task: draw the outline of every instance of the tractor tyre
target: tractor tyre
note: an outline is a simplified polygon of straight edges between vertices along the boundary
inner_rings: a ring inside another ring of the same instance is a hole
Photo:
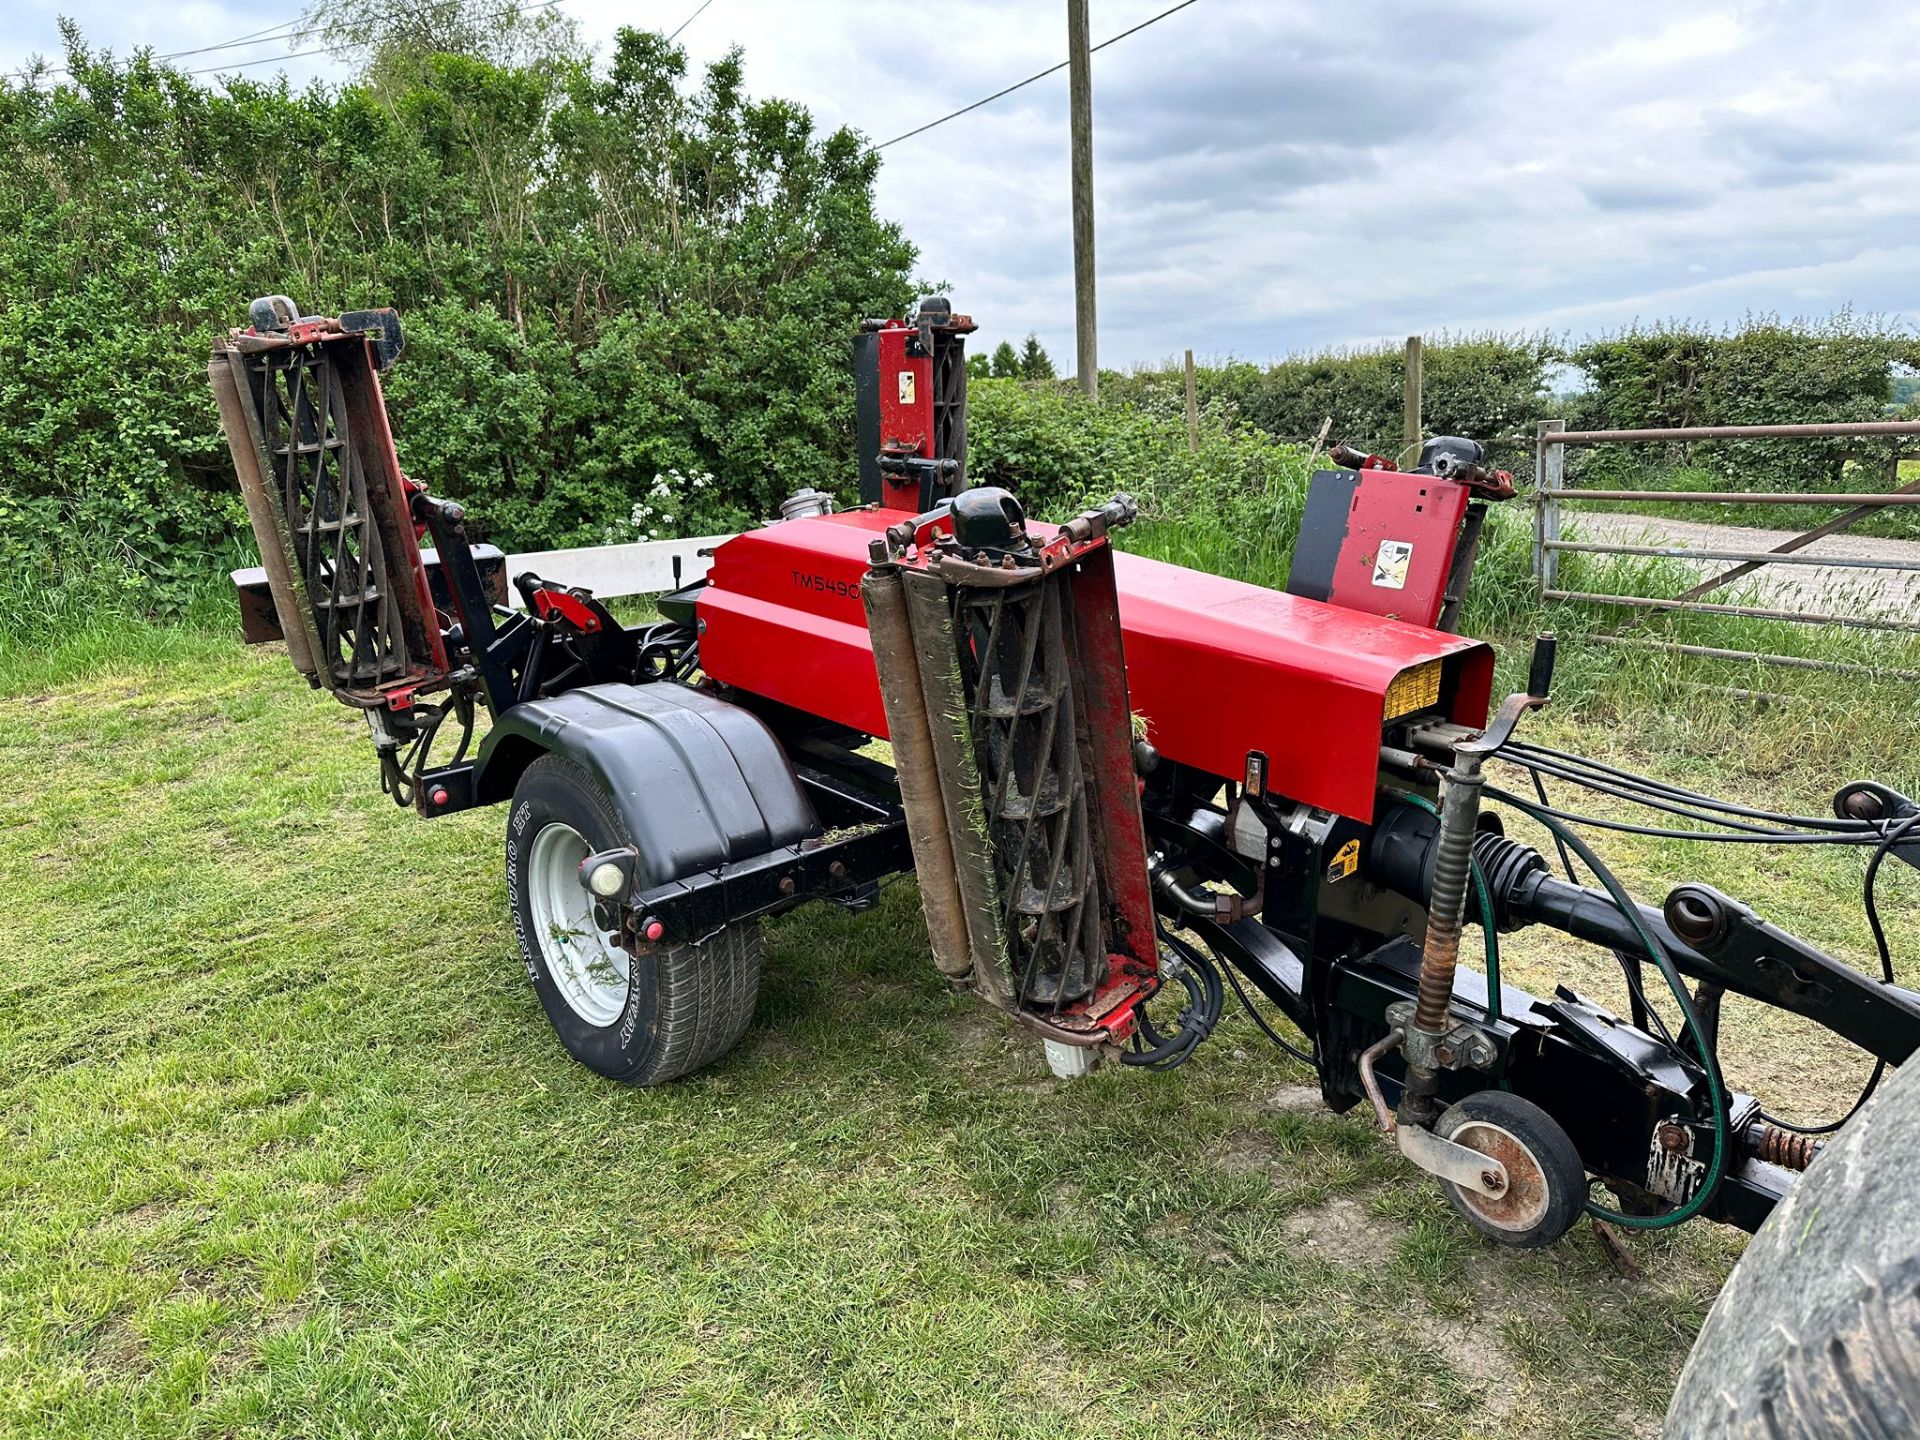
[[[1734,1437],[1807,1440],[1811,1437],[1900,1437],[1920,1435],[1920,1193],[1914,1186],[1914,1163],[1920,1155],[1920,1063],[1893,1074],[1876,1098],[1831,1141],[1750,1242],[1699,1333],[1669,1408],[1663,1433],[1667,1440],[1730,1440]]]
[[[1510,1092],[1489,1089],[1468,1096],[1446,1109],[1435,1128],[1435,1134],[1502,1161],[1510,1178],[1507,1192],[1495,1200],[1443,1180],[1441,1186],[1453,1208],[1482,1234],[1502,1245],[1525,1248],[1549,1245],[1561,1238],[1582,1215],[1587,1193],[1587,1175],[1577,1150],[1563,1128],[1543,1108]]]
[[[597,778],[563,756],[545,755],[528,767],[516,786],[508,824],[506,854],[508,887],[515,933],[530,980],[562,1045],[583,1065],[613,1079],[643,1087],[665,1083],[713,1062],[734,1047],[750,1021],[757,997],[763,938],[758,920],[731,924],[707,941],[657,947],[637,960],[595,924],[590,896],[578,880],[578,866],[590,853],[632,844],[627,826]]]

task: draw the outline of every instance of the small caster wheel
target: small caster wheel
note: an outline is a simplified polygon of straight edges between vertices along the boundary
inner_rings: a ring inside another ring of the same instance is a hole
[[[1581,1216],[1587,1195],[1587,1173],[1575,1147],[1565,1131],[1538,1105],[1506,1091],[1484,1090],[1455,1103],[1441,1117],[1434,1131],[1441,1137],[1499,1160],[1508,1173],[1509,1188],[1498,1199],[1467,1191],[1447,1181],[1440,1182],[1452,1207],[1480,1232],[1501,1245],[1524,1248],[1549,1245],[1561,1238]]]

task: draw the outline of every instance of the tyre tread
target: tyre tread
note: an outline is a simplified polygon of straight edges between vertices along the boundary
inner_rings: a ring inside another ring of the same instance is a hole
[[[1753,1239],[1702,1329],[1668,1412],[1663,1434],[1670,1440],[1802,1440],[1841,1435],[1872,1440],[1920,1435],[1920,1205],[1905,1172],[1920,1141],[1920,1066],[1911,1077],[1897,1073],[1875,1101],[1831,1142]]]
[[[760,921],[750,920],[730,924],[703,943],[676,943],[630,963],[654,968],[655,1012],[652,1044],[640,1046],[626,1065],[610,1067],[601,1062],[586,1061],[611,1079],[639,1086],[662,1085],[717,1061],[736,1045],[750,1023],[757,1001],[764,940]],[[596,776],[565,756],[548,754],[535,761],[522,776],[514,805],[528,788],[553,787],[574,797],[595,811],[607,834],[631,844],[631,832]]]

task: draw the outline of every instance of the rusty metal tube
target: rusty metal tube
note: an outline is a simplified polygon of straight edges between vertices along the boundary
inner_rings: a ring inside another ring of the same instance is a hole
[[[1445,1034],[1451,1027],[1450,1009],[1471,874],[1472,850],[1484,780],[1480,756],[1456,751],[1455,766],[1447,772],[1439,814],[1425,941],[1422,947],[1412,1028],[1429,1035]],[[1409,1059],[1399,1114],[1403,1121],[1428,1125],[1433,1119],[1437,1072]]]
[[[881,684],[880,688],[932,954],[937,968],[952,980],[971,976],[973,964],[954,862],[949,818],[941,789],[923,687],[902,583],[897,566],[872,569],[862,581],[861,594]]]
[[[975,984],[986,998],[1002,1008],[1013,1008],[1013,985],[995,878],[993,844],[987,820],[982,783],[972,744],[967,697],[959,669],[957,641],[945,582],[924,570],[903,571],[902,581],[929,728],[949,830],[955,878],[965,922]]]
[[[263,475],[257,441],[245,415],[231,351],[216,351],[208,366],[208,374],[246,508],[268,580],[269,589],[293,665],[302,674],[312,677],[317,673],[310,636],[311,622],[294,586],[290,545],[276,518],[276,512]]]
[[[1436,840],[1427,932],[1422,958],[1413,1025],[1432,1034],[1447,1031],[1460,940],[1463,931],[1474,834],[1483,779],[1477,762],[1463,760],[1447,773]]]

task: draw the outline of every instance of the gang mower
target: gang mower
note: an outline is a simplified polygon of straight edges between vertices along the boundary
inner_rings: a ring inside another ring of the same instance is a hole
[[[1783,1203],[1839,1126],[1794,1126],[1725,1083],[1718,1056],[1721,999],[1732,993],[1814,1021],[1875,1058],[1875,1082],[1920,1046],[1920,994],[1895,984],[1871,888],[1886,859],[1920,865],[1920,805],[1876,782],[1844,784],[1828,817],[1739,805],[1520,738],[1521,722],[1551,696],[1555,639],[1536,640],[1525,690],[1495,702],[1493,650],[1456,632],[1484,519],[1514,488],[1470,439],[1430,439],[1410,468],[1338,446],[1312,485],[1287,587],[1277,591],[1123,553],[1112,538],[1136,516],[1128,496],[1043,525],[1008,490],[968,486],[964,343],[974,324],[939,298],[860,328],[853,345],[860,505],[797,493],[775,521],[718,545],[705,578],[658,597],[658,621],[630,626],[566,578],[508,573],[499,552],[474,543],[461,505],[429,494],[401,470],[379,383],[403,343],[390,309],[315,318],[272,296],[216,345],[209,370],[263,565],[237,577],[247,638],[283,640],[298,671],[365,717],[386,792],[425,818],[506,805],[506,878],[518,950],[564,1048],[601,1075],[644,1086],[671,1081],[720,1059],[754,1012],[765,920],[809,902],[865,909],[891,877],[915,875],[934,969],[1031,1033],[1063,1077],[1103,1062],[1160,1071],[1195,1059],[1233,995],[1271,1040],[1311,1068],[1327,1105],[1364,1112],[1474,1229],[1504,1246],[1554,1243],[1585,1213],[1634,1230],[1706,1218],[1754,1231]],[[1656,906],[1630,897],[1583,835],[1597,826],[1723,843],[1863,846],[1883,974],[1866,976],[1707,885],[1680,883]],[[1564,986],[1538,997],[1499,976],[1499,936],[1544,925],[1617,956],[1631,1005],[1623,1016]],[[1857,1394],[1862,1348],[1842,1364],[1820,1356],[1720,1394],[1723,1420]],[[1876,1277],[1835,1312],[1883,1317],[1874,1345],[1901,1405],[1914,1404],[1913,1287]],[[1563,865],[1506,833],[1502,812],[1541,822]],[[1910,1269],[1913,1206],[1877,1211]],[[1603,795],[1600,816],[1560,808],[1546,786]],[[1526,795],[1495,787],[1494,761],[1533,785]],[[1475,931],[1484,969],[1460,959]]]

